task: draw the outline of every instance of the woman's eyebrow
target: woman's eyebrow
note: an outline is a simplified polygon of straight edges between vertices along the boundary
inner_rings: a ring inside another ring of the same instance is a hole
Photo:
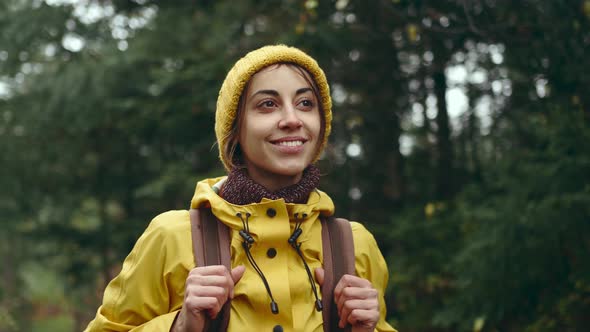
[[[308,87],[304,88],[301,88],[296,91],[296,95],[302,94],[308,92],[308,91],[312,91],[312,89]]]
[[[260,90],[251,95],[250,97],[253,97],[259,94],[263,94],[275,96],[279,96],[279,95],[278,91],[274,90],[267,89],[269,90]]]
[[[259,90],[250,96],[250,98],[260,94],[266,95],[279,96],[279,92],[275,90],[269,89],[265,89],[263,90]],[[299,95],[305,93],[309,91],[312,91],[312,89],[308,87],[304,87],[306,88],[301,88],[297,90],[296,91],[295,95]]]

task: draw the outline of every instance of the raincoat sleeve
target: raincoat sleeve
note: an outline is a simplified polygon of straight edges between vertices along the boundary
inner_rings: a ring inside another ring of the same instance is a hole
[[[383,256],[372,234],[362,225],[356,222],[351,222],[354,240],[355,262],[356,271],[357,275],[370,281],[375,289],[377,289],[379,293],[380,319],[375,330],[379,332],[385,332],[396,331],[386,320],[386,306],[384,298],[384,294],[387,287],[388,279],[389,275],[387,265]]]
[[[120,274],[110,282],[105,290],[102,304],[98,309],[95,319],[90,323],[85,331],[89,332],[110,331],[133,331],[137,332],[168,331],[182,305],[185,282],[189,269],[193,267],[192,255],[182,255],[183,251],[191,253],[190,224],[187,211],[171,211],[156,217],[141,236],[124,262]]]

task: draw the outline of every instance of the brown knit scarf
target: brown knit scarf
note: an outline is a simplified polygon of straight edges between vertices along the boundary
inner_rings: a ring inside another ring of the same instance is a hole
[[[310,165],[304,171],[301,180],[297,183],[280,189],[274,192],[270,191],[250,178],[245,168],[235,169],[230,172],[221,190],[221,196],[227,201],[233,204],[242,205],[261,202],[262,198],[272,199],[273,200],[282,198],[288,203],[306,203],[310,193],[318,186],[320,177],[320,170],[314,165]]]

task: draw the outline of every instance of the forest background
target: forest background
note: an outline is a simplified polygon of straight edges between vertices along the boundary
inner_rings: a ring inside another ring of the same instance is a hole
[[[187,209],[196,180],[224,173],[217,156],[213,128],[216,95],[229,67],[246,52],[264,44],[283,43],[300,47],[317,59],[329,77],[334,104],[334,133],[319,166],[324,174],[320,187],[334,197],[339,215],[362,221],[375,235],[389,264],[388,319],[401,331],[584,331],[590,326],[590,0],[452,0],[229,1],[81,0],[2,0],[0,10],[0,331],[81,331],[94,315],[106,283],[119,271],[122,261],[152,217],[169,209]]]

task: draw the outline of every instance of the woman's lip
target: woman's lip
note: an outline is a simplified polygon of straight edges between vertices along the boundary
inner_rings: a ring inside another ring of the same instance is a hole
[[[303,144],[297,145],[292,145],[294,146],[287,145],[273,144],[274,148],[281,153],[288,154],[296,154],[300,153],[304,150],[305,146],[305,142],[301,143]]]
[[[307,139],[302,137],[285,137],[281,138],[272,140],[269,141],[273,144],[279,144],[283,142],[292,142],[301,141],[303,144],[307,142]]]
[[[302,152],[305,148],[306,143],[308,140],[301,137],[285,137],[280,139],[269,141],[278,152],[286,154],[297,154]]]

